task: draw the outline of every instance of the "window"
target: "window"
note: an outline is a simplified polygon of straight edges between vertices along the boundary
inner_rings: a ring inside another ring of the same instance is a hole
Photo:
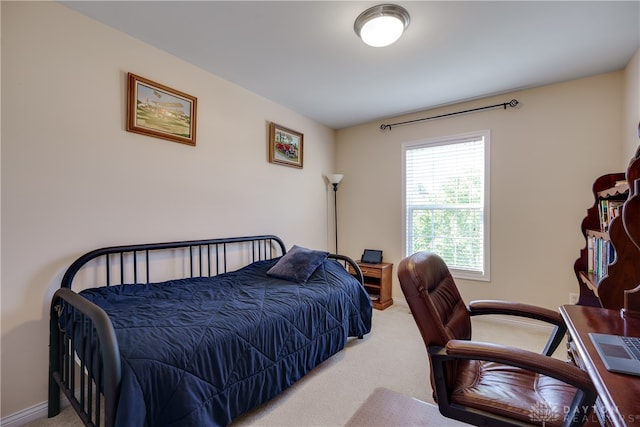
[[[425,250],[434,252],[441,256],[455,277],[489,281],[489,270],[489,130],[405,144],[403,150],[406,255]]]

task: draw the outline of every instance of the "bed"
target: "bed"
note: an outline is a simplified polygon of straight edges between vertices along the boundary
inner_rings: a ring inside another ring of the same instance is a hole
[[[86,253],[70,265],[52,299],[50,315],[49,394],[49,418],[59,414],[62,392],[86,425],[123,426],[206,426],[229,425],[236,417],[276,396],[319,364],[344,348],[351,336],[361,338],[371,330],[372,307],[358,265],[348,257],[294,246],[288,252],[278,236],[265,235],[233,238],[131,245],[103,248]],[[357,274],[353,277],[345,268],[348,263]]]

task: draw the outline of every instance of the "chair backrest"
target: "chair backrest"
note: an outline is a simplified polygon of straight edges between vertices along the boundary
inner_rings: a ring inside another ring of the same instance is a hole
[[[452,276],[444,261],[436,254],[429,252],[418,252],[402,260],[399,265],[398,274],[400,285],[427,349],[431,346],[437,346],[444,347],[450,339],[471,339],[471,323],[469,311],[458,290]],[[454,363],[447,366],[447,376],[450,383],[454,381],[458,367],[458,363]],[[430,380],[433,392],[433,397],[437,402],[436,383],[434,379],[433,364],[429,354],[431,375]]]
[[[429,252],[418,252],[402,260],[399,266],[398,275],[401,287],[426,346],[428,347],[432,345],[443,346],[451,339],[471,339],[471,320],[467,307],[458,290],[451,274],[445,262],[436,254]]]

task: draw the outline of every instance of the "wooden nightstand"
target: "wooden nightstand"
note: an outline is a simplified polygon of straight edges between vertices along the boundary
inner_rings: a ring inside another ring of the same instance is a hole
[[[372,300],[373,307],[377,309],[382,310],[393,304],[391,296],[392,280],[392,272],[393,264],[389,263],[370,264],[357,261],[364,278],[364,284],[365,288],[370,295]],[[355,275],[355,271],[349,265],[349,272]]]

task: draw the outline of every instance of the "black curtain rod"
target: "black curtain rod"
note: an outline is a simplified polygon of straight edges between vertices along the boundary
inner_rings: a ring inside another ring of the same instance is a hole
[[[424,121],[439,118],[456,115],[499,107],[503,107],[505,110],[508,106],[511,107],[515,107],[520,103],[515,99],[513,99],[509,102],[503,103],[461,111],[430,117],[424,118],[401,122],[390,124],[383,124],[379,127],[382,131],[387,129],[391,130],[393,126],[395,126],[407,124]]]

